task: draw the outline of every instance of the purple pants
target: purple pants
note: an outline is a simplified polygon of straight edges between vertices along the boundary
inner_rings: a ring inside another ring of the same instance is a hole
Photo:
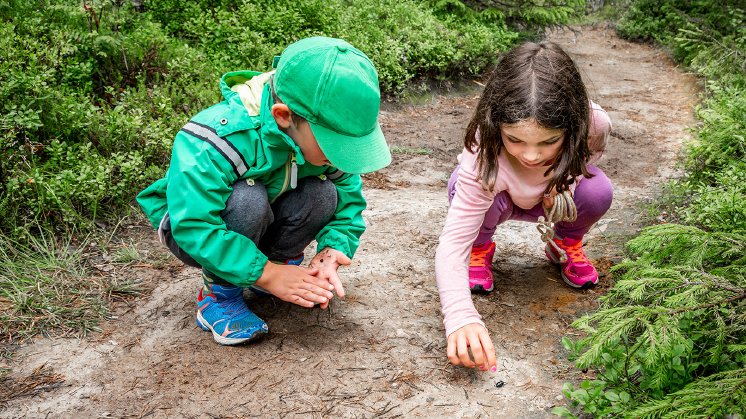
[[[560,222],[555,225],[555,232],[558,237],[580,240],[590,229],[609,209],[612,201],[613,189],[611,182],[602,170],[593,165],[587,165],[588,171],[594,176],[590,178],[585,178],[580,181],[573,196],[577,211],[577,218],[575,222]],[[509,220],[533,222],[538,222],[538,218],[544,215],[544,210],[541,202],[529,210],[522,209],[514,204],[508,192],[504,191],[496,196],[494,202],[488,210],[474,245],[483,244],[491,239],[497,226]],[[448,197],[450,202],[455,194],[455,188],[459,167],[457,166],[450,178],[448,185]]]

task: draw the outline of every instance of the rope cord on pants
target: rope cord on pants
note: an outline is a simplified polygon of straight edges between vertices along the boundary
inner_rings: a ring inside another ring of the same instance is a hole
[[[571,193],[568,189],[559,194],[555,195],[553,205],[550,209],[544,208],[545,216],[540,216],[538,220],[537,229],[541,235],[541,239],[548,245],[553,247],[556,252],[560,255],[560,261],[563,263],[567,261],[567,253],[557,245],[554,240],[555,235],[554,230],[554,224],[565,221],[570,222],[574,222],[577,218],[577,210]]]

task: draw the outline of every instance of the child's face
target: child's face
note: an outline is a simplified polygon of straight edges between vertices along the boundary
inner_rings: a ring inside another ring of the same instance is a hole
[[[304,121],[297,124],[295,122],[291,121],[289,126],[286,131],[286,132],[300,148],[304,158],[306,161],[315,166],[329,165],[330,163],[326,156],[320,148],[316,139],[308,123]]]
[[[525,167],[532,168],[546,166],[550,165],[559,154],[564,140],[564,131],[560,129],[550,129],[539,126],[534,119],[530,119],[513,124],[503,124],[500,129],[504,145],[508,153],[518,160]]]
[[[322,166],[331,164],[320,148],[308,122],[304,121],[297,123],[293,120],[292,113],[286,105],[282,103],[277,103],[272,105],[271,112],[279,128],[291,138],[301,150],[304,158],[307,162],[315,166]]]

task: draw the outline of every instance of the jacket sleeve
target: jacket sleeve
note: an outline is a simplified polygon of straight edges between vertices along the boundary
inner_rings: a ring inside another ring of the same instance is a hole
[[[247,286],[253,284],[262,274],[267,258],[249,238],[227,229],[221,214],[232,191],[231,185],[237,180],[237,175],[228,161],[210,144],[181,131],[177,134],[173,148],[168,187],[166,193],[173,237],[179,246],[196,261],[211,272],[223,279],[238,286]]]
[[[334,183],[337,190],[337,206],[332,220],[317,234],[318,250],[329,247],[339,251],[352,258],[359,245],[360,238],[366,227],[362,215],[367,203],[362,193],[362,180],[360,176],[336,171],[326,176]]]

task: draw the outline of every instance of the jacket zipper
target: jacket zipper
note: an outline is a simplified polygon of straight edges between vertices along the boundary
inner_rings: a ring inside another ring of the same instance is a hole
[[[285,176],[282,188],[275,198],[272,201],[272,203],[284,193],[288,189],[288,185],[292,189],[297,188],[297,166],[295,154],[294,152],[290,152],[290,157],[285,166]]]
[[[297,180],[298,170],[297,166],[295,153],[291,153],[291,160],[290,181],[290,188],[294,190],[297,186]]]

